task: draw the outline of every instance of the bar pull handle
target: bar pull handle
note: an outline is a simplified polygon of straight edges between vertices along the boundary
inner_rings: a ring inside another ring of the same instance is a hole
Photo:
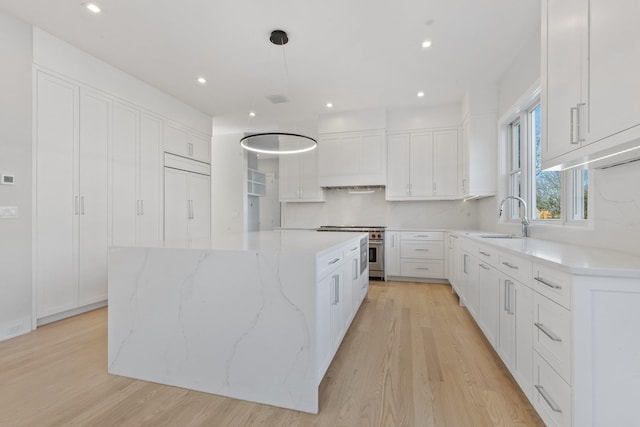
[[[534,323],[535,326],[548,337],[553,341],[556,342],[562,342],[562,339],[556,335],[548,329],[541,323]]]
[[[540,283],[549,287],[553,289],[562,289],[562,286],[552,283],[549,281],[538,276],[533,278]]]
[[[514,265],[510,263],[505,261],[506,262],[502,262],[502,264],[512,269],[516,269],[515,270],[519,269],[519,267]]]
[[[330,265],[334,264],[340,260],[340,258],[336,258],[334,259],[327,264]]]
[[[353,259],[353,280],[356,280],[358,277],[358,261],[357,259]]]
[[[543,386],[538,385],[534,385],[534,386],[539,393],[546,402],[554,412],[561,413],[562,413],[562,410],[547,393]]]
[[[481,268],[485,270],[489,270],[489,266],[488,268],[487,266],[483,264],[479,264],[480,268]]]
[[[428,251],[430,250],[426,248],[416,248],[415,251],[429,252]]]
[[[579,142],[578,138],[575,138],[577,131],[576,133],[575,127],[576,121],[573,117],[577,116],[578,107],[574,107],[570,107],[570,143],[573,144],[579,144]]]
[[[333,292],[334,296],[333,300],[332,305],[336,305],[340,302],[339,279],[339,275],[334,275],[333,278]]]
[[[483,251],[479,251],[480,254],[487,257],[491,256],[492,255],[488,253]]]
[[[416,267],[417,270],[429,270],[429,268],[425,267]]]
[[[508,299],[508,281],[507,279],[504,283],[504,297],[503,310],[508,313],[507,303]]]

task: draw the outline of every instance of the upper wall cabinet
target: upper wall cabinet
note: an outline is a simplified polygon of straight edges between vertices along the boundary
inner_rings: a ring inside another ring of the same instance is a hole
[[[460,191],[458,195],[462,198],[495,196],[497,179],[496,173],[497,167],[496,142],[497,138],[497,130],[496,126],[497,118],[496,113],[468,114],[462,123],[461,153],[459,157],[460,179]]]
[[[639,144],[636,140],[640,137],[640,104],[637,99],[640,88],[640,81],[637,77],[640,73],[640,30],[636,17],[640,15],[640,2],[625,0],[581,0],[557,1],[545,0],[542,4],[542,137],[544,141],[543,168],[556,166],[567,167]]]
[[[325,187],[356,186],[377,186],[386,184],[386,163],[385,130],[362,132],[344,132],[321,135],[319,139],[319,164],[320,186]]]
[[[284,155],[279,158],[279,197],[281,202],[320,202],[324,201],[323,192],[318,181],[318,150],[314,150],[297,154]],[[294,141],[281,141],[280,143],[282,148],[293,149],[300,149],[300,144]]]
[[[197,133],[187,128],[174,123],[166,122],[164,132],[164,151],[199,161],[210,163],[210,142],[208,138]]]
[[[444,200],[457,198],[458,168],[458,131],[454,129],[432,131],[415,131],[390,134],[388,138],[387,155],[387,177],[386,200]]]

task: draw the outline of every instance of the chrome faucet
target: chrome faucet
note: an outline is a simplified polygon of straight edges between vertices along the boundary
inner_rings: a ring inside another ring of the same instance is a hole
[[[522,230],[522,237],[529,237],[530,233],[529,226],[530,226],[530,222],[527,216],[527,205],[525,201],[521,198],[516,196],[507,196],[500,202],[499,217],[502,217],[503,207],[504,203],[508,200],[511,199],[519,201],[519,206],[525,207],[524,208],[523,214],[521,218]]]

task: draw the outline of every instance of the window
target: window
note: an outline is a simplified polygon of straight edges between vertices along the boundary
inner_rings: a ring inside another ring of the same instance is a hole
[[[507,127],[506,137],[507,163],[506,167],[508,195],[522,197],[527,203],[527,216],[532,219],[548,223],[565,223],[586,220],[588,213],[588,169],[573,169],[566,171],[542,171],[541,110],[538,98],[514,117]],[[522,209],[517,201],[511,201],[508,206],[510,220],[518,220]]]

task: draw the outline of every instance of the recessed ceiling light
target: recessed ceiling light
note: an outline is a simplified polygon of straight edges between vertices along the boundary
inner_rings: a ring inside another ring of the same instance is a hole
[[[432,43],[430,40],[426,40],[422,42],[422,46],[423,48],[427,48],[431,47]]]
[[[419,91],[417,94],[417,97],[424,97],[424,93],[423,91]]]
[[[198,83],[202,84],[206,84],[207,80],[203,77],[198,77],[197,80]]]
[[[250,113],[249,111],[249,115],[250,117],[254,117],[256,116],[255,112],[251,111]]]
[[[327,104],[326,102],[326,107],[328,108],[332,108],[333,106],[334,105],[330,102],[328,102]]]
[[[101,8],[97,5],[95,3],[87,2],[89,3],[84,3],[84,5],[87,9],[96,14],[101,12]]]

